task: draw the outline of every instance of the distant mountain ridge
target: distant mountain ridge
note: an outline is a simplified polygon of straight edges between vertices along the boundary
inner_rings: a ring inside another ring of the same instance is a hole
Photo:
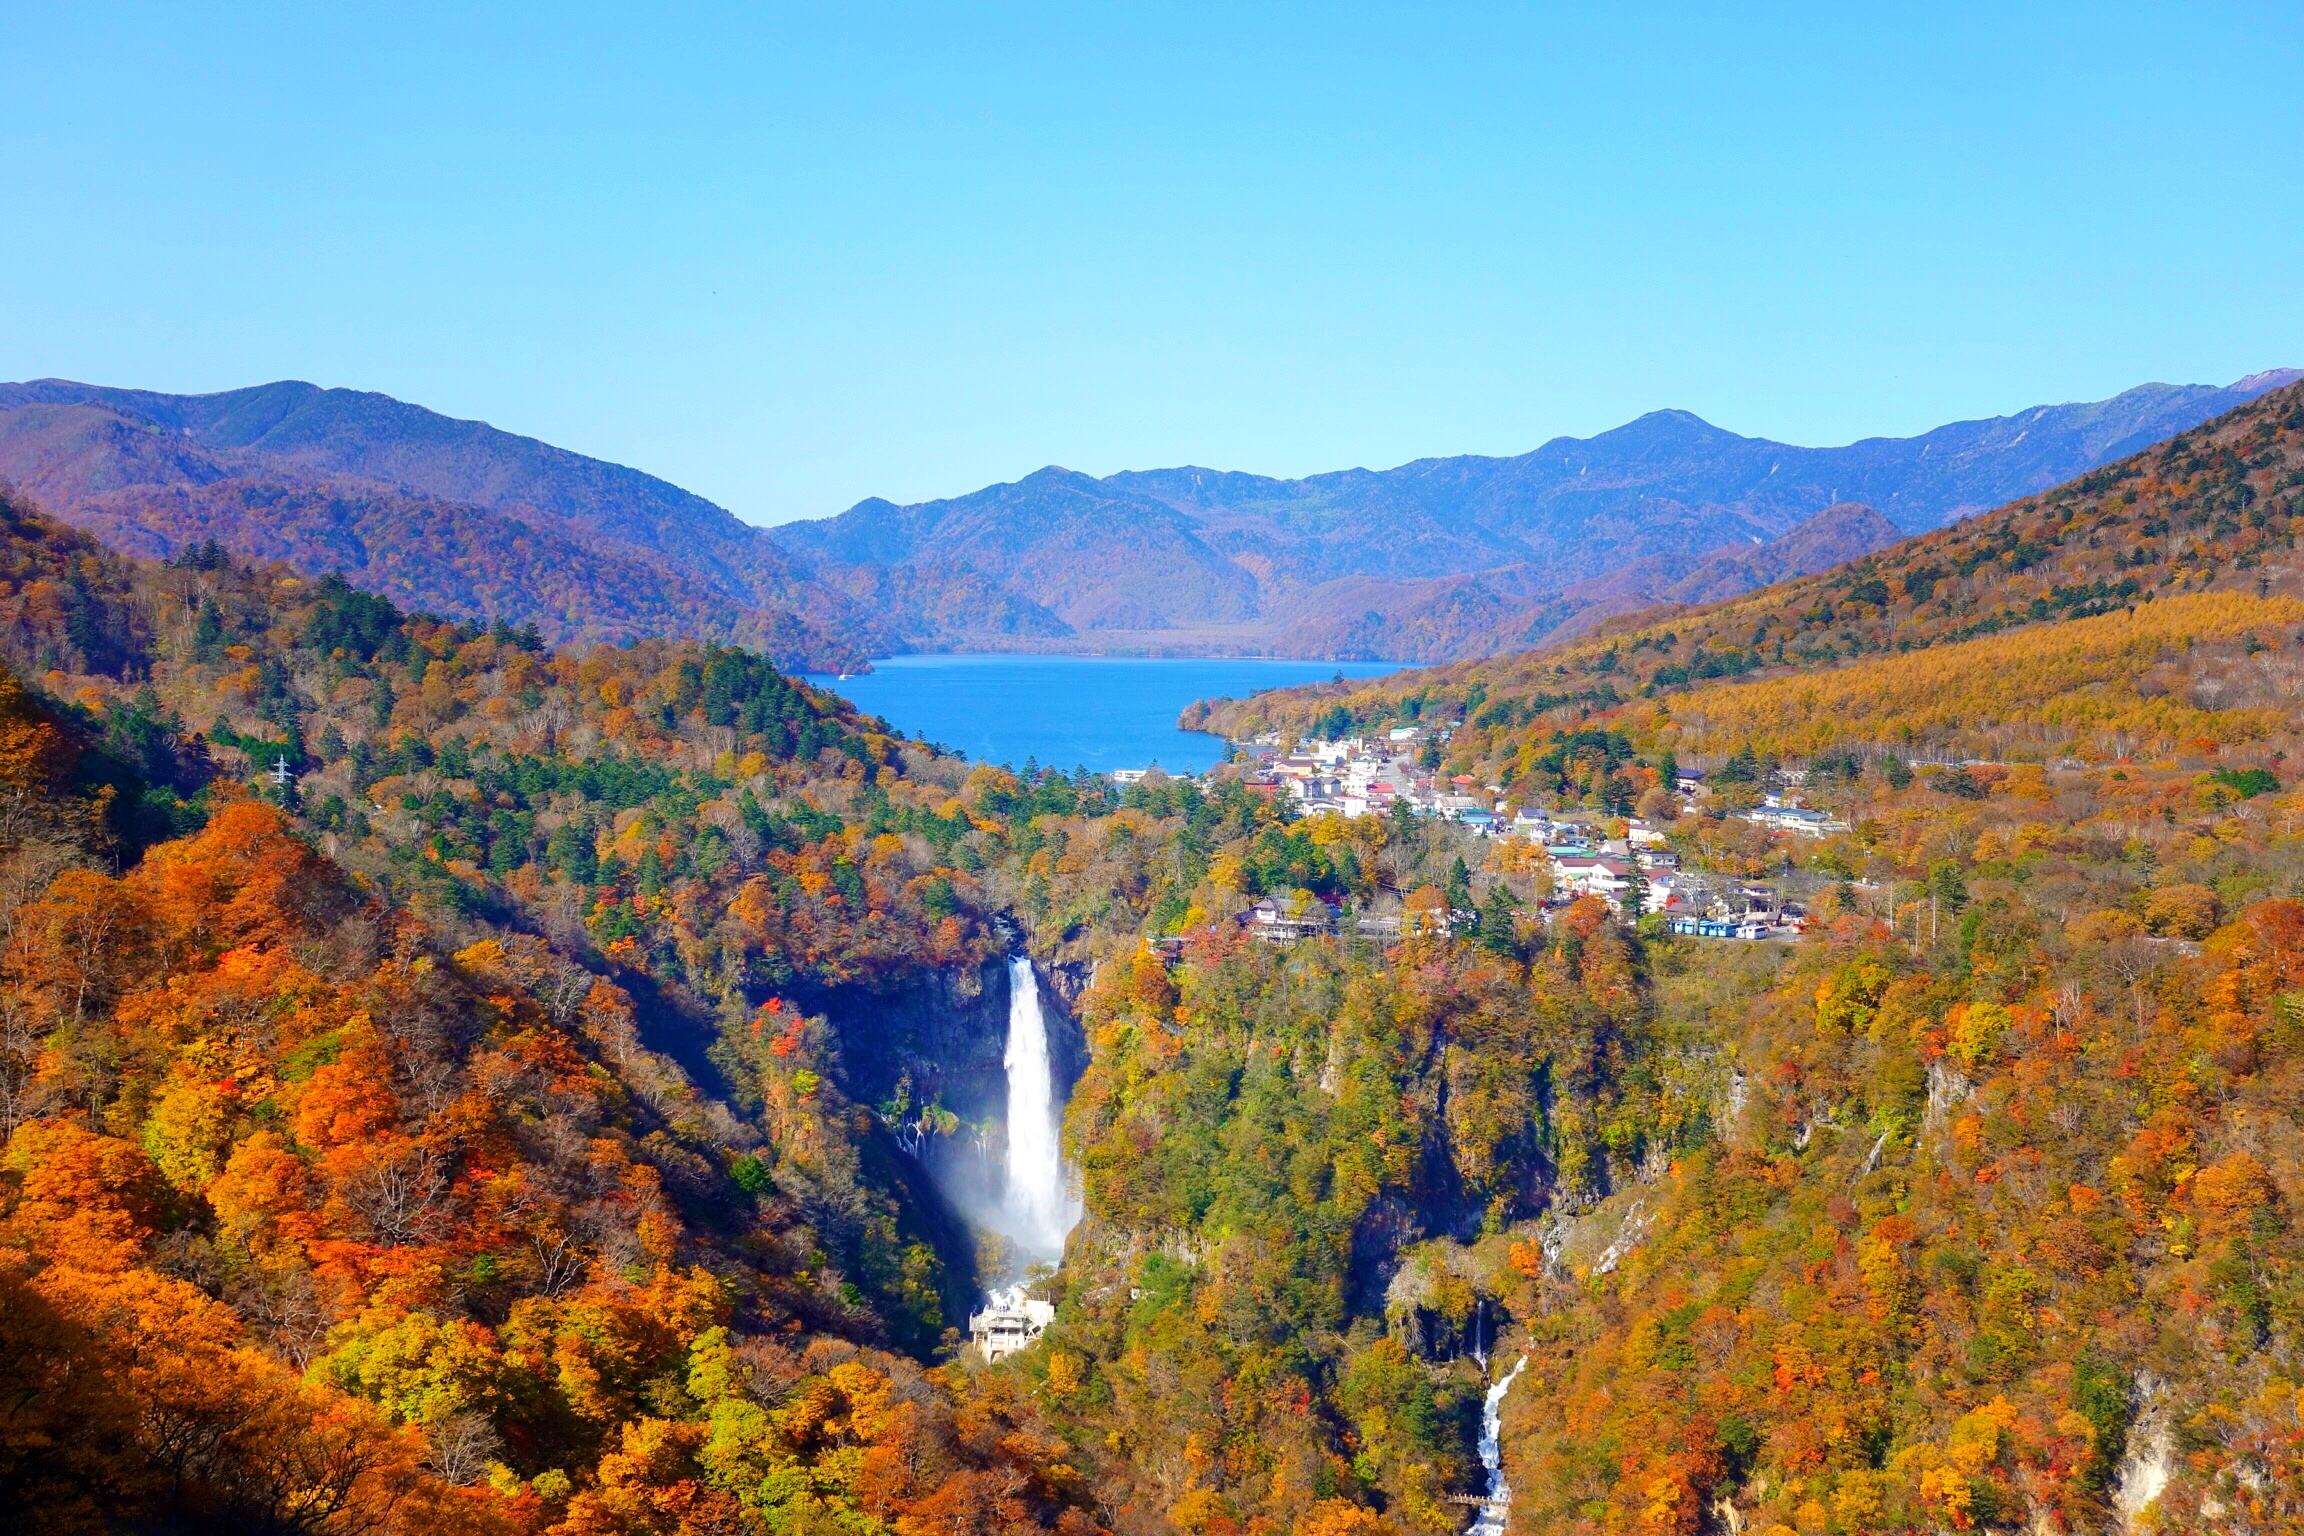
[[[1190,466],[1093,477],[1056,467],[961,497],[903,506],[872,498],[835,518],[782,525],[772,535],[829,580],[849,587],[894,572],[923,589],[951,570],[996,586],[1080,636],[1117,648],[1262,648],[1282,653],[1443,660],[1530,645],[1612,613],[1667,600],[1704,555],[1769,545],[1828,509],[1854,503],[1878,509],[1869,547],[2037,492],[2185,430],[2301,375],[2277,369],[2222,387],[2147,384],[2112,398],[1947,425],[1913,438],[1872,438],[1836,448],[1804,448],[1726,432],[1685,411],[1661,410],[1589,439],[1559,438],[1519,457],[1457,456],[1287,480]],[[993,644],[1016,635],[928,626],[903,632],[919,648]],[[1770,581],[1818,570],[1793,544],[1773,551]],[[1840,518],[1825,566],[1864,553]],[[1744,578],[1728,559],[1701,586],[1715,599]]]
[[[285,382],[209,395],[175,395],[49,380],[0,385],[0,474],[62,518],[131,553],[164,557],[208,537],[246,554],[280,558],[315,575],[336,569],[409,605],[459,616],[535,621],[555,639],[623,640],[662,632],[756,644],[792,667],[849,667],[893,640],[853,601],[809,576],[755,529],[708,501],[656,477],[376,394]]]
[[[1093,477],[1055,466],[963,496],[907,506],[870,498],[836,517],[764,530],[656,476],[372,393],[287,381],[208,395],[176,395],[47,379],[0,386],[0,476],[62,518],[131,553],[167,557],[205,538],[318,575],[335,569],[416,609],[538,623],[556,641],[690,635],[755,645],[795,669],[847,669],[897,650],[1054,649],[1446,660],[1520,649],[1655,602],[1714,600],[1841,562],[1892,540],[2053,485],[2209,419],[2299,375],[2280,369],[2222,387],[2146,385],[2106,401],[2056,406],[1833,448],[1801,448],[1724,431],[1685,411],[1659,411],[1589,439],[1559,438],[1517,457],[1458,456],[1288,480],[1187,466]]]

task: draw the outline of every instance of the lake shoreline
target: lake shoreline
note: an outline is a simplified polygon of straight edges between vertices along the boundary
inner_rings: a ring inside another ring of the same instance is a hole
[[[1286,658],[1149,656],[1001,651],[912,653],[883,659],[872,672],[848,675],[810,674],[805,681],[839,695],[900,731],[979,761],[1108,772],[1157,766],[1174,773],[1197,773],[1223,759],[1228,748],[1222,736],[1182,729],[1177,718],[1188,705],[1205,698],[1233,697],[1331,679],[1379,677],[1401,669],[1397,663]]]

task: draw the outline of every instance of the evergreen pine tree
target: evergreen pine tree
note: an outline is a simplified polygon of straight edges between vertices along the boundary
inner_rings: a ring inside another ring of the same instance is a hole
[[[1501,956],[1516,956],[1519,951],[1516,924],[1518,905],[1508,888],[1500,882],[1493,887],[1480,907],[1477,923],[1478,940],[1483,947]]]

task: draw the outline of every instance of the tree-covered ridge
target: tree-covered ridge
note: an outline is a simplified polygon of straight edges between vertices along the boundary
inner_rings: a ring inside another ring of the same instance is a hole
[[[1147,950],[1112,966],[1086,1004],[1095,1058],[1070,1114],[1090,1212],[1060,1283],[1066,1306],[1033,1370],[1057,1424],[1086,1442],[1123,1440],[1129,1452],[1113,1473],[1134,1508],[1162,1512],[1181,1531],[1380,1529],[1444,1532],[1463,1522],[1448,1496],[1476,1478],[1469,1453],[1481,1384],[1470,1353],[1496,1341],[1508,1320],[1484,1271],[1545,1208],[1588,1206],[1695,1133],[1705,1077],[1655,1024],[1640,950],[1595,904],[1571,916],[1553,944],[1525,945],[1505,926],[1477,945],[1414,937],[1389,953],[1343,943],[1279,950],[1203,931],[1168,965]]]
[[[1521,1531],[2117,1529],[2154,1498],[2168,1528],[2287,1529],[2303,1511],[2304,1259],[2291,1213],[2304,1179],[2293,1119],[2304,942],[2298,797],[2272,771],[2197,762],[1911,772],[1889,759],[1811,788],[1853,831],[1798,847],[1759,843],[1820,882],[1810,939],[1790,949],[1629,932],[1587,900],[1534,930],[1510,912],[1459,937],[1258,946],[1188,922],[1181,947],[1114,956],[1085,1004],[1095,1055],[1071,1116],[1089,1213],[1056,1286],[1065,1303],[1044,1347],[1019,1362],[1065,1434],[1111,1453],[1123,1511],[1190,1531],[1452,1529],[1481,1375],[1465,1357],[1477,1341],[1532,1364],[1512,1398],[1504,1447]],[[1685,815],[1671,838],[1693,867],[1756,874],[1733,821]],[[1504,845],[1473,879],[1506,893],[1526,881]],[[2293,751],[2293,732],[2235,745]],[[1222,905],[1213,870],[1194,904]]]
[[[743,642],[796,667],[848,668],[889,643],[886,624],[824,584],[806,578],[763,533],[709,502],[648,475],[372,394],[288,382],[192,397],[44,380],[0,387],[0,477],[68,522],[134,555],[167,559],[217,540],[244,556],[278,559],[310,578],[336,570],[401,603],[462,618],[503,616],[539,624],[553,641],[621,641],[662,634]]]
[[[108,731],[157,734],[191,772],[262,780],[277,764],[294,779],[291,803],[327,834],[330,852],[410,898],[462,913],[559,901],[564,916],[626,939],[637,915],[685,877],[744,874],[768,882],[754,897],[870,911],[861,868],[894,869],[891,849],[871,858],[869,838],[906,831],[930,852],[965,827],[939,812],[954,785],[921,787],[905,775],[930,757],[745,651],[682,641],[547,654],[534,631],[413,617],[332,577],[309,583],[278,567],[241,567],[213,549],[165,566],[106,559],[111,586],[65,599],[91,611],[102,655],[70,639],[70,625],[19,620],[7,638],[27,674],[96,713]],[[819,923],[830,945],[870,944],[874,932],[838,933]],[[828,802],[873,806],[854,828]],[[28,615],[42,599],[37,580],[21,588]],[[107,626],[105,601],[136,621]],[[880,911],[904,896],[882,883]]]
[[[1628,616],[1564,646],[1339,686],[1321,685],[1194,707],[1185,723],[1238,736],[1271,729],[1335,734],[1391,720],[1453,721],[1506,730],[1627,699],[1701,687],[1719,679],[1797,673],[2126,609],[2161,599],[2205,592],[2304,595],[2292,547],[2304,506],[2304,384],[2292,384],[2073,482],[1837,568],[1718,605]]]
[[[1646,744],[1649,764],[1713,765],[1728,787],[1754,788],[1765,767],[1893,756],[1938,761],[2109,761],[2169,754],[2205,762],[2222,753],[2272,753],[2304,696],[2304,604],[2294,597],[2211,592],[2173,597],[2122,611],[1845,664],[1582,708],[1605,713],[1563,724],[1484,710],[1452,735],[1444,759],[1454,770],[1475,772],[1517,798],[1551,797],[1574,785],[1571,801],[1629,811],[1642,791],[1626,773],[1576,780],[1562,768],[1593,737]]]
[[[1722,814],[1741,785],[1666,824],[1689,868],[1736,880],[1797,865],[1812,890],[1810,937],[1790,948],[1623,933],[1588,906],[1559,912],[1542,938],[1518,923],[1337,975],[1318,944],[1235,957],[1190,935],[1172,962],[1144,955],[1092,1004],[1101,1049],[1073,1123],[1104,1232],[1075,1255],[1069,1307],[1036,1369],[1081,1425],[1158,1426],[1152,1470],[1178,1524],[1207,1531],[1322,1520],[1320,1498],[1341,1491],[1397,1528],[1443,1529],[1459,1512],[1419,1500],[1461,1439],[1476,1375],[1448,1373],[1468,1321],[1503,1318],[1500,1349],[1531,1361],[1509,1404],[1504,1445],[1518,1531],[2290,1530],[2304,1514],[2304,1252],[2292,1213],[2304,1187],[2304,1146],[2295,1135],[2304,971],[2304,797],[2282,788],[2299,743],[2293,709],[2185,707],[2187,733],[2157,757],[1912,769],[1893,755],[1817,754],[1804,792],[1852,830],[1799,842]],[[1541,1138],[1539,1200],[1445,1230],[1450,1201],[1413,1172],[1466,1154],[1456,1120],[1464,1083],[1382,1073],[1385,1062],[1444,1069],[1413,995],[1451,970],[1448,1009],[1476,1008],[1505,931],[1526,973],[1501,994],[1541,1018],[1594,939],[1629,958],[1623,1028],[1582,1020],[1558,1037],[1509,1033],[1480,1072],[1560,1072],[1553,1041],[1620,1041],[1586,1125],[1597,1183],[1570,1177],[1572,1078],[1501,1120]],[[1546,804],[1651,783],[1677,715],[1777,685],[1759,682],[1603,712],[1541,761]],[[1335,1258],[1387,1227],[1381,1194],[1339,1235],[1354,1179],[1400,1150],[1398,1207],[1420,1221],[1376,1303],[1352,1294],[1377,1271]],[[2067,701],[2071,678],[2050,665],[1992,672],[2012,712],[2041,721]],[[2092,657],[2117,615],[2028,631],[2041,656]],[[1393,1380],[1376,1430],[1354,1416],[1360,1383]],[[1474,879],[1510,890],[1524,880],[1505,843]],[[1739,752],[1730,781],[1765,771]]]
[[[2297,610],[2287,562],[2299,401],[2256,414],[1939,540],[2099,557],[2149,590],[2038,617],[2024,586],[2036,557],[1925,610],[1895,561],[1847,571],[1815,637],[1852,643],[1681,679],[1628,670],[1641,634],[1691,627],[1685,614],[1566,652],[1468,670],[1465,692],[1322,689],[1255,702],[1272,724],[1333,734],[1390,721],[1462,720],[1442,758],[1533,807],[1651,815],[1690,870],[1727,882],[1796,870],[1813,888],[1811,939],[1789,952],[1662,936],[1632,942],[1648,1072],[1673,1064],[1682,1098],[1615,1122],[1625,1143],[1659,1149],[1648,1163],[1602,1157],[1611,1175],[1589,1204],[1549,1156],[1538,1209],[1408,1246],[1462,1318],[1510,1317],[1506,1349],[1531,1356],[1504,1436],[1517,1530],[1826,1530],[2291,1528],[2304,1510],[2294,1203],[2304,1182],[2293,1126],[2298,804],[2280,790],[2295,753]],[[1315,1045],[1357,1036],[1344,988],[1299,1005],[1319,1025],[1298,1042],[1241,1028],[1297,993],[1301,951],[1220,1007],[1193,1006],[1203,960],[1189,936],[1179,961],[1129,983],[1134,1020],[1174,1017],[1176,1041],[1109,1030],[1075,1127],[1105,1212],[1127,1212],[1145,1190],[1216,1188],[1122,1251],[1132,1291],[1090,1290],[1044,1367],[1086,1418],[1132,1402],[1131,1421],[1177,1426],[1166,1485],[1181,1524],[1248,1526],[1345,1487],[1393,1524],[1438,1529],[1455,1511],[1420,1507],[1397,1462],[1350,1456],[1353,1343],[1421,1358],[1435,1411],[1464,1415],[1472,1382],[1433,1374],[1450,1349],[1387,1308],[1380,1330],[1328,1306],[1316,1263],[1261,1255],[1243,1267],[1240,1210],[1280,1206],[1309,1235],[1333,1188],[1302,1172],[1326,1151],[1319,1093],[1257,1091]],[[1288,1318],[1287,1338],[1352,1342],[1299,1358],[1303,1408],[1338,1435],[1330,1460],[1265,1454],[1289,1438],[1238,1385],[1274,1372],[1253,1352],[1264,1316]],[[1796,788],[1852,832],[1792,841],[1732,814],[1767,789]],[[1675,820],[1674,766],[1710,764],[1715,792]],[[2137,546],[2127,518],[2216,547],[2225,564],[2192,567],[2193,544]],[[1508,843],[1473,878],[1493,891],[1530,883]],[[1761,613],[1813,612],[1829,578],[1772,592]],[[1285,1106],[1280,1136],[1244,1134],[1264,1102]],[[1510,921],[1508,909],[1455,954],[1470,960]],[[1228,1312],[1239,1267],[1266,1287]],[[1161,1057],[1226,1066],[1169,1080]],[[2000,760],[1912,770],[1916,754]],[[1387,1449],[1430,1471],[1399,1425]],[[1640,1082],[1639,1053],[1603,1080]],[[1179,1383],[1161,1370],[1216,1358]],[[1558,913],[1547,940],[1578,934]]]
[[[869,1485],[877,1521],[947,1487],[965,1529],[1064,1519],[1083,1497],[1064,1465],[1126,1466],[1101,1438],[1042,1442],[997,1377],[936,1384],[875,1348],[934,1358],[972,1294],[898,1141],[907,1101],[861,1101],[857,1048],[814,1004],[930,971],[965,972],[1004,948],[994,918],[1022,926],[1049,960],[1081,962],[1266,892],[1367,902],[1381,889],[1438,878],[1447,856],[1414,829],[1303,829],[1237,783],[1110,785],[941,760],[736,650],[663,642],[549,655],[531,634],[405,615],[374,595],[201,549],[167,566],[119,559],[13,506],[17,617],[3,640],[36,689],[16,692],[27,800],[47,818],[10,863],[20,922],[6,1075],[27,1301],[56,1313],[43,1358],[72,1371],[101,1336],[36,1199],[49,1164],[79,1158],[157,1191],[108,1260],[117,1284],[153,1284],[253,1372],[245,1399],[364,1425],[354,1487],[306,1520],[316,1530],[378,1518],[558,1529],[678,1529],[864,1518],[852,1453],[883,1442],[843,1417],[885,1379],[921,1405],[883,1439],[910,1471]],[[242,1488],[253,1441],[218,1441],[176,1513],[303,1496]],[[85,1469],[123,1509],[153,1508],[152,1447],[126,1433]],[[1455,1419],[1414,1418],[1418,1498],[1463,1479]],[[1432,1394],[1425,1365],[1398,1362],[1361,1411]],[[1328,1489],[1329,1514],[1379,1506],[1399,1483],[1371,1476]],[[1525,1137],[1488,1177],[1535,1199]],[[135,1382],[106,1412],[142,1413],[164,1384]],[[91,929],[137,940],[93,957],[72,946]],[[794,1393],[835,1429],[783,1428]],[[140,842],[113,830],[124,805],[156,829]],[[135,1345],[166,1355],[193,1345],[157,1333]],[[1343,960],[1338,977],[1382,969],[1365,954]],[[215,904],[257,929],[213,929]],[[749,1439],[717,1451],[726,1418]]]
[[[2295,653],[2304,637],[2304,601],[2220,592],[2169,598],[2128,610],[1805,674],[1795,674],[1633,705],[1626,715],[1650,721],[1681,751],[1719,757],[1738,752],[1804,758],[1881,744],[1938,755],[2040,760],[2059,753],[2095,760],[2163,753],[2203,740],[2231,750],[2267,740],[2287,727],[2304,681]]]
[[[20,1013],[8,1078],[25,1200],[59,1135],[168,1192],[114,1270],[163,1273],[225,1343],[391,1440],[393,1477],[483,1523],[628,1530],[863,1518],[851,1454],[880,1432],[779,1430],[796,1393],[834,1424],[883,1377],[923,1405],[890,1443],[911,1479],[869,1485],[885,1521],[957,1468],[984,1472],[962,1528],[1062,1518],[1080,1499],[1063,1466],[1093,1465],[1119,1489],[1131,1419],[1063,1420],[1073,1446],[1034,1439],[1002,1376],[922,1383],[875,1346],[935,1358],[971,1294],[895,1135],[917,1104],[862,1099],[861,1037],[816,1011],[851,989],[977,966],[1005,946],[994,919],[1023,928],[1047,961],[1086,966],[1264,895],[1357,903],[1445,880],[1453,846],[1418,827],[1303,827],[1236,782],[1131,786],[941,760],[735,650],[664,642],[548,655],[532,635],[405,615],[369,593],[200,550],[168,566],[110,558],[18,509],[21,569],[80,573],[86,645],[20,622],[6,640],[48,700],[27,717],[126,766],[113,791],[189,836],[143,854],[84,815],[80,843],[25,870],[22,932],[68,949],[90,903],[144,935],[98,989],[43,992]],[[1443,1076],[1405,1062],[1360,1067],[1339,1138],[1376,1113],[1399,1149],[1363,1170],[1286,1259],[1332,1290],[1350,1213],[1380,1196],[1410,1236],[1424,1228],[1406,1206],[1457,1179],[1460,1219],[1492,1225],[1541,1203],[1550,1147],[1590,1165],[1600,1134],[1574,1110],[1540,1136],[1511,1128],[1542,1074],[1489,1053],[1542,1036],[1563,1063],[1615,1055],[1605,1010],[1512,1002],[1518,942],[1506,918],[1470,967],[1441,947],[1419,981],[1373,950],[1332,956],[1311,1000],[1349,986],[1386,1057],[1450,1033]],[[1357,1298],[1352,1339],[1330,1303],[1306,1303],[1354,1366],[1356,1430],[1304,1442],[1322,1458],[1358,1451],[1393,1469],[1320,1480],[1320,1519],[1357,1519],[1411,1497],[1425,1522],[1466,1475],[1459,1381],[1365,1332],[1383,1308]],[[1314,1021],[1261,998],[1284,975],[1238,947],[1208,956],[1212,987],[1240,989],[1280,1040]],[[289,927],[180,937],[222,890],[235,913],[290,902]],[[1174,1488],[1148,1478],[1143,1497],[1094,1503],[1098,1517],[1160,1529]],[[25,1228],[29,1284],[64,1283],[50,1228]],[[1147,1230],[1116,1188],[1098,1183],[1099,1230]],[[43,951],[9,979],[22,992],[80,962]],[[1097,1050],[1121,1074],[1141,1042],[1098,1024]],[[45,803],[63,804],[73,763],[43,749]],[[1385,1022],[1406,988],[1433,1017],[1404,1036]],[[1158,1120],[1155,1097],[1114,1106],[1131,1137]],[[210,869],[226,856],[266,873],[205,874],[188,894],[169,871]],[[104,1467],[130,1478],[148,1454],[130,1437]],[[65,1309],[60,1359],[94,1347]],[[1621,1093],[1601,1072],[1575,1090],[1596,1105]],[[731,1414],[753,1450],[716,1451]],[[860,1379],[831,1369],[862,1348]],[[1426,1101],[1388,1103],[1395,1079]],[[795,1470],[837,1449],[837,1470]],[[1461,1145],[1410,1156],[1435,1134]],[[1460,1126],[1433,1118],[1452,1093]]]

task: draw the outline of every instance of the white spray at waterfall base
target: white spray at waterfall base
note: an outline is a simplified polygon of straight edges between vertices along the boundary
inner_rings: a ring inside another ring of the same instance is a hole
[[[1010,960],[1010,1007],[1004,1063],[1007,1077],[1007,1150],[1000,1226],[1015,1244],[1026,1267],[1060,1260],[1065,1240],[1080,1213],[1071,1191],[1061,1152],[1061,1106],[1058,1101],[1048,1031],[1034,969],[1028,957],[1016,956]]]

